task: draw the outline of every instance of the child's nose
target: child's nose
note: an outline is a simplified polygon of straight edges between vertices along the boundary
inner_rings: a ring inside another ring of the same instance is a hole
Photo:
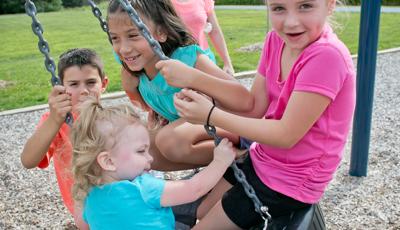
[[[151,163],[152,163],[154,159],[153,160],[152,154],[151,156],[148,152],[147,157],[149,161],[151,165]]]
[[[285,25],[288,27],[294,27],[298,25],[299,25],[299,20],[296,14],[294,13],[289,13],[287,16],[287,17],[285,21]]]
[[[82,86],[80,90],[80,94],[83,95],[89,95],[89,91],[87,87],[86,86]]]
[[[131,46],[127,41],[121,41],[120,48],[120,53],[122,54],[126,54],[130,52],[132,47]]]

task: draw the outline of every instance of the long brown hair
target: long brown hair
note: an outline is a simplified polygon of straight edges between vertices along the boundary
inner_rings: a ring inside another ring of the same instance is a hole
[[[160,42],[161,47],[163,51],[166,56],[170,56],[177,48],[197,43],[194,38],[187,29],[177,14],[170,0],[129,0],[132,6],[140,15],[148,20],[152,21],[157,28],[166,33],[167,37],[166,42]],[[123,7],[120,4],[118,0],[111,0],[108,6],[107,13],[107,21],[109,21],[110,14],[123,13],[127,14]],[[138,72],[131,72],[123,62],[125,69],[137,76]]]

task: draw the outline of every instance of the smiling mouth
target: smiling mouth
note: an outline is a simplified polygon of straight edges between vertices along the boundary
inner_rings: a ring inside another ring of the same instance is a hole
[[[134,62],[134,61],[140,57],[140,54],[137,55],[132,57],[128,57],[124,58],[125,62],[130,63]]]
[[[292,37],[294,38],[299,36],[303,34],[305,32],[300,32],[298,33],[287,33],[286,32],[287,36]]]

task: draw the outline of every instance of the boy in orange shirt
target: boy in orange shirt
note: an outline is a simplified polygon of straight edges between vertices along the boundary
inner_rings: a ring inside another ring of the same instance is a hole
[[[100,94],[105,91],[108,81],[103,70],[103,65],[100,59],[95,52],[89,49],[80,48],[69,50],[61,55],[58,65],[58,72],[62,85],[55,85],[48,97],[49,111],[43,114],[36,130],[26,143],[21,156],[21,161],[24,167],[28,169],[37,167],[42,169],[48,167],[52,157],[54,160],[54,166],[61,195],[65,205],[73,216],[77,225],[81,219],[81,210],[74,210],[74,206],[71,191],[73,183],[71,170],[72,148],[69,137],[70,128],[64,121],[68,112],[72,114],[75,120],[77,116],[77,108],[81,102],[85,100],[88,95],[94,95],[100,98]]]

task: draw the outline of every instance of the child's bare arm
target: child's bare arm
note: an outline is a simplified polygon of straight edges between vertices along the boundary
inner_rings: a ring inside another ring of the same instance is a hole
[[[226,112],[218,108],[214,108],[209,120],[210,124],[217,126],[228,131],[239,135],[260,143],[282,148],[291,148],[304,136],[325,110],[329,104],[331,100],[327,97],[320,94],[300,91],[293,92],[283,115],[281,119],[264,119],[243,117]],[[174,102],[180,116],[189,122],[196,124],[204,124],[212,105],[210,101],[203,96],[191,90],[182,90],[181,92],[185,100],[180,99],[176,97]]]
[[[122,87],[133,105],[140,107],[145,110],[149,110],[149,108],[142,98],[137,88],[139,84],[139,78],[131,75],[124,67],[121,67],[121,79]]]
[[[208,16],[208,20],[212,25],[212,29],[210,33],[209,34],[210,39],[213,44],[215,49],[221,58],[224,64],[223,69],[226,72],[231,75],[235,74],[234,73],[234,69],[232,65],[231,61],[227,47],[224,37],[223,33],[220,26],[216,15],[214,10],[212,10],[212,11]]]
[[[28,140],[25,145],[23,151],[21,155],[21,162],[25,168],[33,168],[37,166],[43,158],[47,152],[50,145],[53,139],[59,130],[63,123],[65,119],[67,113],[71,111],[72,107],[71,103],[71,99],[69,95],[65,93],[65,87],[58,85],[53,88],[49,96],[49,102],[50,114],[47,120],[39,127],[36,130],[33,134]]]
[[[176,60],[172,60],[161,61],[156,64],[156,68],[160,69],[161,74],[163,75],[168,83],[173,86],[183,88],[190,88],[201,92],[215,99],[221,107],[231,110],[241,112],[246,112],[250,111],[254,104],[254,98],[247,89],[227,73],[223,71],[204,55],[199,55],[194,69]]]
[[[214,150],[214,158],[212,162],[206,167],[201,171],[190,179],[186,180],[174,181],[167,181],[165,187],[161,200],[161,205],[165,207],[177,205],[194,201],[204,195],[214,187],[221,178],[226,170],[233,161],[236,154],[231,142],[229,142],[225,137],[221,142]]]

